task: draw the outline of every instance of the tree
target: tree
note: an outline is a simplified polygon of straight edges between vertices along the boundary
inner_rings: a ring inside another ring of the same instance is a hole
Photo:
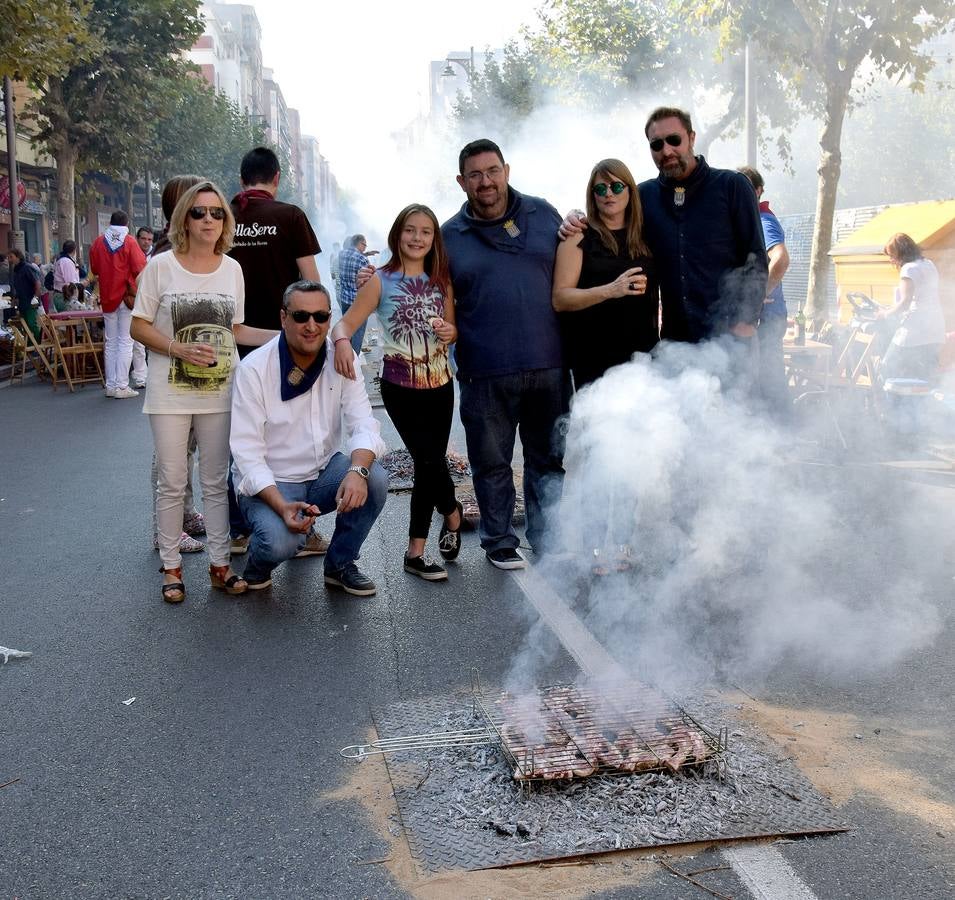
[[[3,24],[3,38],[0,42],[0,77],[34,83],[65,71],[74,60],[88,58],[97,51],[98,44],[88,27],[90,8],[89,0],[69,0],[65,2],[50,2],[46,0],[0,0],[0,20]]]
[[[89,0],[88,28],[97,44],[96,53],[70,60],[69,69],[34,85],[38,92],[33,106],[39,129],[37,138],[56,160],[58,172],[58,222],[61,239],[72,236],[75,211],[73,194],[76,173],[90,167],[116,169],[123,165],[130,170],[134,154],[141,151],[150,133],[150,118],[164,100],[160,87],[189,69],[182,56],[202,30],[198,0]]]
[[[502,133],[530,115],[539,100],[540,95],[534,84],[542,80],[540,71],[532,53],[522,48],[513,40],[505,45],[501,62],[497,61],[489,50],[485,54],[484,69],[470,73],[470,97],[460,92],[453,108],[453,115],[462,128],[479,121],[486,127]]]
[[[841,168],[841,138],[847,110],[862,102],[875,74],[880,72],[893,80],[907,80],[912,91],[921,91],[934,62],[925,43],[950,27],[954,18],[951,0],[748,0],[742,3],[708,0],[691,4],[703,22],[718,25],[725,39],[740,41],[748,37],[772,56],[778,69],[801,94],[802,99],[821,121],[816,211],[807,302],[811,319],[824,320],[828,315],[827,276],[834,213]]]

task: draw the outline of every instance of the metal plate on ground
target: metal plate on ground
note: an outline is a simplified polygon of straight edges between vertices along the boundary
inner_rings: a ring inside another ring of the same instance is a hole
[[[845,831],[850,826],[789,759],[780,759],[780,750],[743,723],[730,720],[725,709],[708,701],[681,703],[710,729],[728,725],[730,736],[725,778],[698,772],[596,777],[575,782],[547,784],[529,791],[513,780],[510,766],[498,744],[388,754],[385,760],[410,849],[422,874],[455,869],[476,870],[611,851],[724,840]],[[395,703],[374,717],[379,736],[385,738],[481,726],[483,720],[468,693]]]

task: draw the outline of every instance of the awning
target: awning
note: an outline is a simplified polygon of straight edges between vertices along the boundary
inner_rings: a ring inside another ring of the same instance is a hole
[[[903,232],[911,236],[915,242],[924,247],[929,246],[949,232],[955,230],[955,200],[950,200],[890,206],[881,212],[829,252],[830,256],[847,256],[881,254],[885,244],[896,233]]]

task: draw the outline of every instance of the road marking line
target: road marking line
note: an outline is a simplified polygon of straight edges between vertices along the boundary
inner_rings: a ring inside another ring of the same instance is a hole
[[[541,576],[531,568],[511,572],[525,597],[551,629],[585,674],[595,676],[629,677],[625,671],[599,642],[580,619]],[[798,876],[776,847],[765,844],[752,844],[721,848],[721,852],[756,900],[817,900],[816,896]]]

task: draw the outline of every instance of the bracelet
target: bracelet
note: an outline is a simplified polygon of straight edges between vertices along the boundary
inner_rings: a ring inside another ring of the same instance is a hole
[[[333,342],[334,347],[335,345],[336,347],[338,343],[342,341],[350,341],[350,338],[345,337],[341,337],[337,339]]]
[[[167,356],[171,358],[172,358],[171,349],[172,346],[175,342],[175,338],[171,339],[167,348]]]

